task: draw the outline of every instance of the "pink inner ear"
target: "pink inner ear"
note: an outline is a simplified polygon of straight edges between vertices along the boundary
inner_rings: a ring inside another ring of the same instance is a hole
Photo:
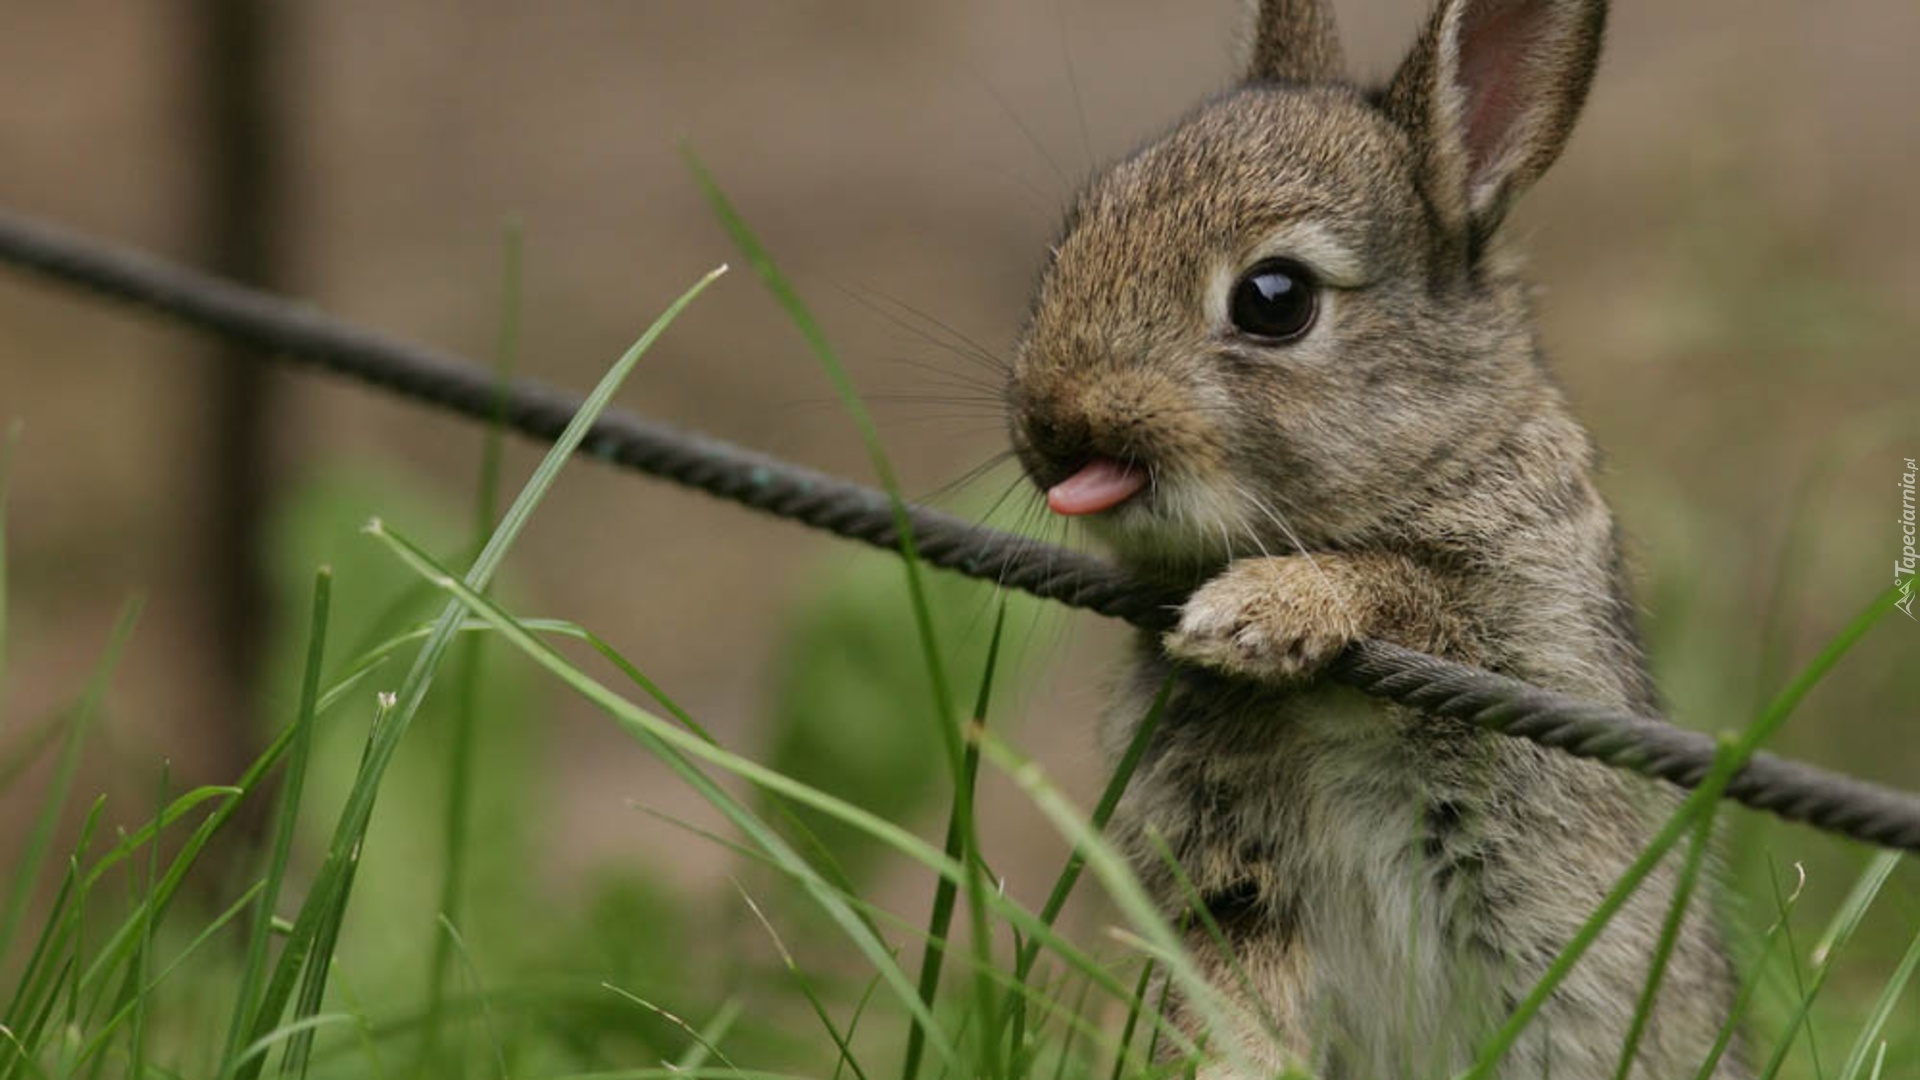
[[[1496,0],[1490,3],[1471,3],[1463,13],[1458,48],[1459,77],[1464,99],[1463,136],[1468,158],[1469,188],[1477,187],[1485,171],[1499,161],[1509,146],[1525,111],[1541,89],[1530,85],[1533,56],[1548,28],[1550,4],[1534,0]]]

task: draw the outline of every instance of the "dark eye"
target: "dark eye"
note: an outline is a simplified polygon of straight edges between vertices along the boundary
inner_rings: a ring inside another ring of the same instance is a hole
[[[1254,265],[1234,285],[1229,302],[1229,315],[1234,326],[1247,334],[1278,341],[1292,341],[1305,334],[1312,325],[1317,312],[1317,291],[1310,271],[1299,263],[1285,259],[1268,259]]]

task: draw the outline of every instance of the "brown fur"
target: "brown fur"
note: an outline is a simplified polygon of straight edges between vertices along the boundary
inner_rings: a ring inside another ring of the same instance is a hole
[[[1220,988],[1269,1020],[1232,1036],[1263,1066],[1302,1061],[1330,1078],[1441,1076],[1458,1069],[1528,990],[1673,806],[1671,796],[1591,763],[1373,701],[1310,677],[1344,643],[1368,635],[1476,663],[1607,704],[1645,710],[1653,704],[1610,514],[1591,481],[1595,452],[1541,364],[1526,290],[1497,232],[1509,206],[1559,155],[1595,71],[1604,0],[1444,0],[1388,88],[1369,93],[1340,81],[1331,17],[1319,2],[1273,0],[1258,14],[1250,80],[1115,167],[1079,198],[1042,280],[1008,391],[1013,443],[1037,484],[1054,484],[1095,453],[1146,467],[1152,487],[1095,523],[1136,571],[1197,586],[1175,632],[1141,644],[1131,700],[1103,735],[1119,747],[1173,658],[1183,663],[1176,694],[1116,821],[1117,836],[1171,916],[1187,898],[1157,853],[1163,841],[1230,937],[1252,993],[1200,933],[1193,946]],[[1669,868],[1626,906],[1509,1057],[1504,1077],[1610,1078],[1674,882]],[[1692,1076],[1725,1017],[1733,976],[1709,916],[1688,917],[1633,1075],[1650,1080]],[[1284,346],[1239,334],[1225,317],[1225,290],[1253,261],[1288,255],[1319,272],[1321,312],[1309,334]],[[1722,1080],[1749,1075],[1726,1061]]]

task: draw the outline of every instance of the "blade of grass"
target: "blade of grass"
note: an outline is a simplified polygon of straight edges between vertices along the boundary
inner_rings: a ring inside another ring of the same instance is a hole
[[[690,1043],[688,1050],[674,1066],[674,1071],[698,1071],[708,1056],[715,1058],[733,1075],[741,1075],[738,1067],[719,1050],[712,1039],[676,1014],[628,990],[610,983],[602,983],[605,989],[677,1027],[689,1037]],[[728,1001],[716,1014],[709,1027],[723,1037],[739,1014],[738,1002]]]
[[[255,882],[252,886],[196,934],[176,956],[140,987],[139,997],[143,999],[149,996],[204,945],[234,920],[261,895],[265,882]],[[119,1027],[132,1018],[135,1001],[125,1002],[92,1036],[73,1063],[75,1068],[97,1059]]]
[[[1239,1031],[1253,1029],[1240,1009],[1224,999],[1202,976],[1171,925],[1164,919],[1122,857],[1038,767],[989,731],[979,736],[985,757],[1005,772],[1076,849],[1114,903],[1182,989],[1186,1002],[1211,1031]],[[1225,1055],[1231,1067],[1248,1076],[1258,1071],[1245,1058],[1244,1047],[1230,1040]]]
[[[966,781],[962,739],[942,649],[939,644],[910,514],[900,485],[873,418],[815,316],[711,175],[689,148],[682,155],[711,208],[755,272],[811,349],[857,428],[893,517],[910,604],[933,704],[933,715],[956,793],[953,805],[964,850],[977,851],[978,843]],[[982,1031],[983,1063],[987,1075],[998,1075],[996,1032]],[[970,897],[981,892],[977,869],[965,860]],[[976,987],[983,1000],[991,997],[991,991],[981,984]],[[975,947],[990,948],[990,939],[982,939]],[[991,1026],[992,1016],[983,1016],[982,1025]]]
[[[59,743],[67,728],[66,717],[56,713],[48,716],[20,737],[0,760],[0,794],[6,793],[24,772],[38,764],[51,749]]]
[[[1143,962],[1128,1008],[1110,1075],[1110,1080],[1121,1080],[1127,1065],[1131,1059],[1131,1049],[1155,964],[1150,958]]]
[[[84,742],[104,704],[105,695],[140,612],[143,602],[138,597],[129,600],[122,608],[109,635],[107,645],[72,716],[50,786],[16,868],[0,923],[0,959],[9,955],[77,772]]]
[[[339,884],[341,898],[338,916],[326,918],[318,924],[311,940],[308,960],[303,969],[293,1015],[297,1018],[318,1014],[323,1003],[344,915],[345,898],[349,895],[360,864],[362,844],[357,843],[347,851]],[[280,1076],[304,1079],[309,1067],[314,1030],[306,1030],[289,1040],[281,1061]],[[377,697],[377,707],[363,751],[362,767],[380,744],[382,736],[390,729],[392,716],[398,701],[396,694],[382,694]]]
[[[577,639],[596,651],[688,731],[712,745],[720,745],[713,736],[630,661],[599,636],[573,622],[554,619],[523,618],[517,621],[523,630]],[[850,894],[854,887],[832,855],[791,808],[776,798],[771,805],[781,817],[780,824],[793,832],[809,858],[836,887]],[[388,655],[409,643],[427,638],[433,630],[429,624],[411,629],[380,643],[352,665],[344,676],[321,697],[320,711],[324,712],[355,682],[359,681]],[[491,624],[477,618],[463,619],[458,631],[465,633],[493,630]],[[437,590],[423,582],[430,594]]]
[[[68,910],[85,911],[88,884],[79,870],[80,857],[88,850],[104,810],[105,795],[95,799],[82,825],[80,836],[68,858],[68,869],[57,892],[44,927],[21,975],[14,995],[0,1021],[0,1031],[8,1034],[8,1044],[19,1052],[15,1057],[0,1056],[0,1078],[11,1078],[22,1063],[31,1068],[38,1036],[38,1027],[28,1027],[23,1018],[43,1014],[43,1001],[49,1009],[61,986],[61,980],[74,964],[66,952],[66,943],[71,934],[61,934],[58,929],[78,921],[67,919]]]
[[[1833,970],[1837,954],[1851,938],[1902,857],[1899,851],[1882,851],[1875,856],[1837,912],[1814,950],[1814,968],[1810,982],[1801,996],[1773,1053],[1758,1075],[1758,1080],[1771,1080],[1778,1075],[1822,988]]]
[[[251,1042],[235,1060],[229,1069],[258,1071],[273,1048],[298,1036],[332,1026],[357,1023],[356,1017],[349,1013],[324,1013],[277,1025]]]
[[[697,1071],[703,1066],[709,1056],[719,1056],[718,1045],[732,1029],[745,1009],[738,999],[729,999],[723,1003],[699,1034],[699,1038],[674,1064],[677,1071]],[[738,1069],[723,1059],[723,1063],[737,1073]]]
[[[308,944],[332,935],[350,897],[350,861],[364,836],[385,771],[425,697],[461,620],[460,604],[449,601],[396,695],[398,705],[394,718],[371,747],[340,814],[328,853],[296,921],[293,938],[282,954],[256,1020],[254,1044],[267,1031],[279,1026],[280,1014],[293,990],[293,965],[308,962]],[[670,325],[726,268],[711,271],[676,299],[611,368],[575,414],[514,501],[467,573],[468,584],[484,589],[569,458],[580,447],[628,374]],[[255,1080],[265,1059],[256,1055],[232,1074],[242,1080]],[[324,967],[326,955],[312,958]]]
[[[877,975],[868,980],[860,996],[856,1002],[847,1026],[845,1037],[849,1045],[856,1035],[867,1008],[880,984],[880,979]],[[844,1051],[836,1061],[834,1071],[830,1080],[841,1080],[845,1069],[854,1065],[850,1051]]]
[[[1699,814],[1687,854],[1649,964],[1648,974],[1635,1008],[1616,1068],[1615,1080],[1627,1080],[1649,1021],[1673,951],[1677,943],[1712,840],[1714,823],[1719,805],[1717,801],[1709,805]]]
[[[956,884],[944,878],[937,883],[929,920],[928,937],[922,952],[918,990],[922,1002],[931,1008],[937,992],[958,891]],[[964,822],[971,819],[971,807],[979,770],[979,744],[969,739],[963,751],[960,782],[956,784],[943,849],[947,856],[966,865],[972,861]],[[975,725],[985,725],[1005,622],[1006,605],[1003,597],[996,608],[995,620],[972,716]],[[916,1023],[910,1030],[901,1073],[904,1080],[916,1080],[924,1047],[924,1033]],[[971,894],[980,876],[976,861],[969,867],[968,886]],[[984,928],[975,926],[976,937]]]
[[[1103,969],[1096,959],[1061,937],[1043,937],[1067,964],[1117,1000],[1127,1000],[1125,987]],[[707,842],[787,876],[793,876],[768,856],[684,820],[660,811],[641,808],[645,813]],[[856,894],[841,893],[844,902],[867,914],[874,925],[890,927],[925,944],[927,930],[914,921],[890,911]],[[996,985],[1010,992],[1016,988],[1012,977],[997,966],[980,968],[970,954],[961,954],[954,962],[967,964],[966,971],[995,980]],[[1043,1006],[1058,1010],[1052,998],[1031,988],[1022,989]],[[1037,927],[1037,922],[1028,914],[1025,918]],[[997,906],[996,914],[1005,914]]]
[[[1920,964],[1920,935],[1916,933],[1890,979],[1882,988],[1868,1017],[1839,1075],[1837,1080],[1857,1080],[1876,1044],[1880,1045],[1880,1053],[1885,1054],[1885,1044],[1880,1037],[1898,1001]],[[1875,1069],[1876,1075],[1880,1067],[1876,1063]]]
[[[1490,1038],[1475,1065],[1461,1075],[1473,1080],[1486,1080],[1594,941],[1711,801],[1717,800],[1729,780],[1792,714],[1800,703],[1843,657],[1893,606],[1900,594],[1896,588],[1889,588],[1868,604],[1736,738],[1722,737],[1713,767],[1626,870],[1585,923],[1578,929],[1534,988],[1510,1014],[1508,1021]]]
[[[103,983],[129,958],[140,933],[143,919],[162,917],[202,852],[216,834],[231,820],[248,792],[257,784],[264,769],[255,767],[243,778],[247,786],[199,789],[194,795],[195,802],[219,796],[221,801],[186,839],[152,890],[142,901],[133,916],[121,923],[102,948],[101,953],[82,975],[82,988],[91,988]],[[140,830],[151,843],[158,833],[150,824]],[[97,863],[89,876],[97,876],[102,868]]]
[[[1764,934],[1753,961],[1753,969],[1739,990],[1709,1054],[1695,1074],[1694,1080],[1710,1080],[1737,1033],[1741,1030],[1746,1013],[1762,983],[1766,963],[1775,941],[1784,935],[1791,949],[1790,917],[1804,892],[1805,878],[1803,870],[1795,889],[1783,898],[1778,892],[1776,875],[1774,877],[1777,918]]]
[[[494,1021],[491,1007],[478,970],[466,945],[453,923],[443,913],[438,919],[443,932],[454,940],[456,950],[469,979],[473,982],[480,1007],[480,1014],[501,1080],[509,1080],[509,1070],[505,1050]],[[436,1001],[430,1005],[430,1013],[443,1004]],[[436,1022],[438,1017],[429,1020],[430,1025]]]
[[[9,422],[4,437],[0,437],[0,732],[4,732],[6,711],[5,707],[8,664],[9,627],[8,622],[9,595],[8,580],[7,511],[13,455],[23,428],[23,422],[17,417]],[[0,956],[4,956],[4,950],[0,948]]]
[[[1169,870],[1186,906],[1187,918],[1198,921],[1207,934],[1209,942],[1227,964],[1238,988],[1250,1004],[1249,1008],[1270,1040],[1276,1045],[1283,1045],[1284,1038],[1272,1016],[1259,1006],[1264,1004],[1262,996],[1238,958],[1232,945],[1200,893],[1159,831],[1150,828],[1146,836],[1160,861]]]
[[[1075,1056],[1084,1035],[1083,1030],[1076,1029],[1068,1031],[1056,1061],[1051,1080],[1065,1080],[1066,1070],[1069,1060]],[[1083,978],[1071,1014],[1077,1018],[1084,1018],[1087,1001],[1091,988],[1091,982]],[[1027,1075],[1024,1071],[1016,1070],[1014,1075]]]
[[[476,550],[493,528],[497,514],[505,430],[512,379],[519,360],[523,286],[524,235],[520,222],[515,218],[507,223],[504,235],[500,317],[496,342],[494,373],[497,383],[492,416],[484,434],[475,501],[474,539]]]
[[[1135,728],[1123,753],[1103,789],[1090,820],[1095,833],[1104,831],[1153,737],[1175,687],[1176,675],[1170,673],[1157,692],[1146,714]],[[1050,929],[1054,925],[1079,881],[1085,866],[1085,855],[1076,847],[1070,855],[1053,885],[1040,913],[1040,922]],[[1016,984],[1023,987],[1039,954],[1039,942],[1030,940],[1023,944],[1016,956],[1014,975]],[[1015,1049],[1023,1044],[1025,1025],[1024,1008],[1014,1008],[1011,1020],[1009,1042]],[[1024,1001],[1024,995],[1015,995],[1018,1001]]]
[[[689,149],[682,155],[713,212],[814,353],[857,428],[880,485],[887,495],[899,540],[910,600],[934,699],[935,716],[940,720],[942,741],[955,782],[959,783],[962,764],[961,740],[941,651],[937,641],[910,516],[895,471],[882,445],[877,426],[817,320],[709,172]]]
[[[954,784],[953,814],[964,852],[979,850],[960,730],[942,649],[939,645],[911,519],[898,479],[871,415],[815,316],[712,176],[689,148],[682,156],[713,211],[757,275],[810,347],[858,430],[877,479],[886,494],[898,538],[907,589],[934,709],[933,714]],[[997,1025],[991,1011],[981,1016],[982,1067],[988,1076],[999,1076]],[[977,898],[984,889],[974,859],[962,860],[970,898]],[[976,949],[991,949],[981,905],[970,900],[976,926]],[[992,991],[985,983],[976,981],[976,995],[983,1009],[992,1005]],[[916,1080],[921,1042],[915,1042],[908,1080]]]
[[[576,625],[568,624],[565,629],[555,628],[553,632],[574,635],[589,645],[687,730],[711,744],[720,745],[714,737],[633,663],[598,636]],[[770,808],[779,818],[778,824],[800,845],[803,854],[837,890],[851,894],[854,890],[853,884],[840,862],[806,822],[780,797],[769,792],[766,796]],[[523,620],[522,625],[532,629],[534,623]]]
[[[258,907],[254,914],[222,1061],[229,1061],[236,1056],[248,1031],[253,1027],[266,970],[269,937],[291,853],[309,763],[331,605],[332,570],[323,566],[316,572],[312,597],[307,649],[298,710],[290,730],[289,755],[275,813],[272,844]]]
[[[142,1078],[146,1071],[146,1006],[152,995],[144,990],[150,976],[155,930],[163,910],[159,905],[148,903],[140,920],[138,938],[128,970],[126,986],[132,1010],[129,1035],[130,1051],[129,1076]],[[167,791],[170,784],[170,766],[163,762],[154,804],[154,814],[156,821],[163,814],[167,805]],[[146,887],[150,897],[159,880],[159,843],[149,845]]]
[[[1783,924],[1786,947],[1787,967],[1792,976],[1794,1001],[1806,995],[1808,973],[1806,972],[1791,922]],[[1808,1031],[1808,1053],[1813,1062],[1816,1075],[1820,1074],[1820,1058],[1817,1040],[1813,1032]],[[1778,875],[1771,873],[1771,856],[1769,855],[1770,870],[1769,885],[1775,897],[1777,907],[1781,906]],[[1804,887],[1804,880],[1795,888],[1797,892]]]
[[[37,1027],[23,1027],[23,1018],[42,1014],[41,1005],[56,999],[64,986],[67,991],[69,1026],[78,1012],[77,996],[69,982],[62,983],[85,946],[79,932],[80,914],[86,912],[90,885],[80,867],[81,856],[90,849],[93,835],[101,819],[105,795],[96,798],[83,822],[80,838],[65,858],[66,868],[33,947],[19,976],[15,992],[0,1020],[0,1032],[5,1032],[16,1045],[30,1048],[39,1040]],[[0,1078],[11,1077],[19,1064],[0,1052]],[[25,1032],[24,1040],[13,1038],[16,1028]]]
[[[1838,487],[1837,478],[1843,470],[1875,448],[1905,436],[1911,422],[1912,402],[1895,402],[1860,417],[1851,418],[1849,423],[1821,442],[1808,465],[1800,473],[1784,500],[1786,522],[1760,624],[1758,665],[1753,682],[1757,695],[1769,695],[1783,674],[1793,642],[1791,628],[1805,590],[1806,568],[1820,564],[1816,547],[1823,523],[1831,518],[1822,502]],[[1756,710],[1764,700],[1763,696],[1752,704]]]
[[[734,885],[751,914],[760,924],[773,944],[792,980],[839,1052],[839,1062],[852,1069],[857,1080],[868,1080],[853,1052],[848,1037],[843,1035],[815,991],[812,984],[768,918],[744,887],[736,880]]]
[[[787,842],[699,769],[688,757],[719,765],[749,780],[858,823],[899,850],[921,852],[946,872],[963,873],[905,830],[719,748],[633,704],[594,680],[523,629],[489,600],[436,565],[425,552],[376,521],[367,529],[416,571],[490,623],[516,647],[603,710],[724,814],[762,849],[777,858],[886,979],[908,1009],[931,1027],[933,1023],[896,960],[864,921]],[[944,1038],[934,1037],[929,1043],[946,1061],[957,1062],[956,1052]]]
[[[457,699],[449,741],[448,786],[439,913],[451,927],[462,919],[472,806],[473,771],[478,739],[485,636],[473,635],[464,640],[458,666]],[[507,396],[518,353],[522,263],[522,237],[518,224],[510,222],[506,230],[500,319],[495,358],[496,389],[492,417],[485,429],[475,499],[472,545],[475,559],[493,528],[497,512]],[[436,934],[429,970],[428,1002],[432,1012],[444,998],[455,940],[451,934]],[[431,1021],[423,1036],[419,1073],[437,1063],[440,1025]]]
[[[772,859],[776,869],[800,882],[873,963],[910,1012],[924,1008],[894,959],[879,942],[868,917],[847,910],[859,900],[842,895],[780,837],[691,764],[690,757],[717,766],[757,786],[845,822],[944,877],[961,882],[964,870],[941,852],[898,825],[728,751],[637,706],[578,669],[488,599],[471,590],[417,546],[377,522],[368,529],[417,572],[457,598],[525,654],[604,711],[695,787],[696,791],[727,816]],[[1124,991],[1091,959],[1081,955],[1037,918],[997,892],[986,898],[994,913],[1046,943],[1070,963],[1124,995]],[[943,1049],[943,1042],[930,1036],[930,1047]],[[953,1062],[950,1045],[943,1055]]]

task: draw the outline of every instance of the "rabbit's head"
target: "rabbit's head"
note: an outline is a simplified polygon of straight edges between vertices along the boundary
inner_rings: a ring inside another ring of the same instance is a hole
[[[1008,398],[1013,445],[1056,512],[1087,515],[1125,558],[1142,567],[1203,569],[1231,556],[1350,544],[1397,535],[1407,514],[1454,488],[1484,483],[1526,420],[1562,409],[1536,359],[1525,291],[1500,253],[1496,234],[1511,202],[1557,158],[1590,85],[1604,24],[1605,0],[1443,0],[1388,87],[1371,92],[1345,83],[1327,0],[1267,0],[1259,6],[1249,79],[1107,173],[1079,197],[1055,246],[1011,369]]]

